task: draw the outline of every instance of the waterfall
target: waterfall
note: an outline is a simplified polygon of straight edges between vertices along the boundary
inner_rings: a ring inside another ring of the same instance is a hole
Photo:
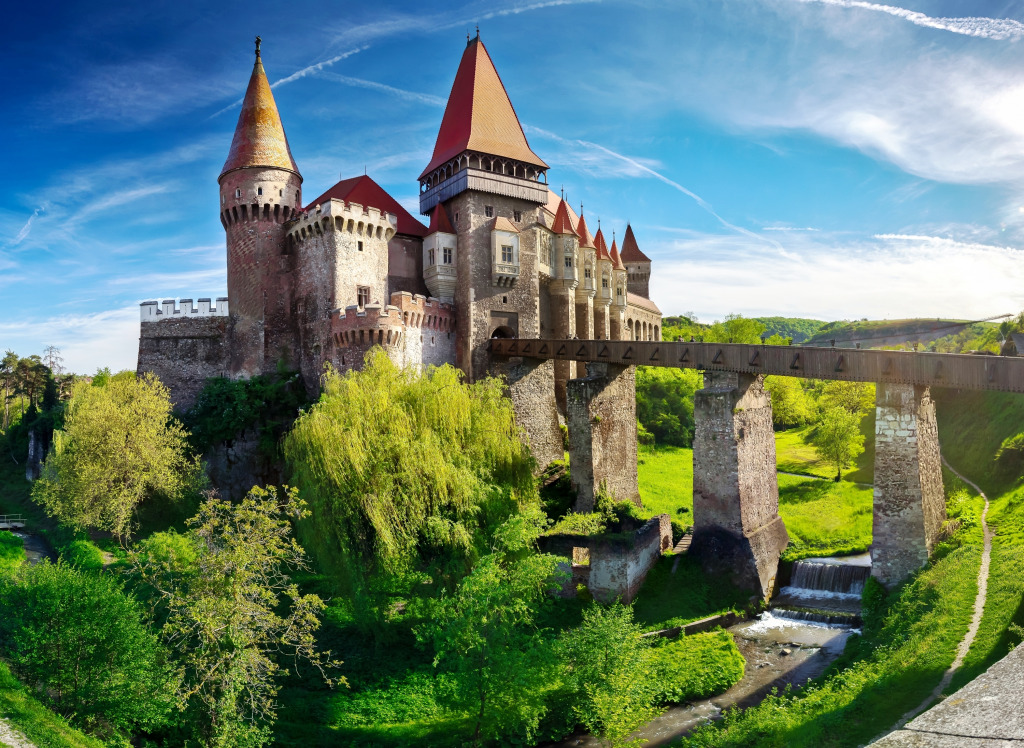
[[[837,593],[861,595],[866,581],[870,574],[870,567],[833,563],[825,563],[813,561],[799,561],[794,564],[790,583],[790,587],[799,589]]]
[[[777,617],[800,621],[854,626],[860,624],[861,598],[865,583],[870,574],[870,566],[827,559],[795,561],[789,585],[780,590],[771,607]]]

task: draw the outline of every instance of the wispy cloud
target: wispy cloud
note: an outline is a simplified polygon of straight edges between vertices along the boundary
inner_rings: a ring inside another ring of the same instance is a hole
[[[29,217],[26,222],[18,232],[14,239],[10,242],[10,246],[16,246],[28,237],[34,222],[38,216],[46,210],[47,205],[44,202],[44,204],[36,208]]]
[[[78,310],[67,314],[45,318],[22,318],[12,322],[0,322],[0,338],[5,346],[16,350],[24,355],[41,351],[44,343],[56,345],[62,351],[67,369],[77,373],[92,373],[101,367],[108,366],[115,370],[134,369],[137,363],[137,345],[139,326],[139,310],[137,304],[118,308],[93,312]]]
[[[429,94],[405,90],[377,82],[320,70],[316,77],[350,86],[373,90],[388,94],[406,100],[426,104],[430,106],[444,106],[446,102],[443,98]]]
[[[996,19],[985,17],[932,17],[925,14],[900,7],[857,0],[796,0],[808,4],[818,4],[871,11],[887,14],[907,21],[918,26],[974,37],[998,40],[1019,41],[1024,35],[1024,24],[1011,19]]]
[[[816,232],[820,230],[818,228],[806,227],[776,226],[768,226],[762,227],[762,231],[798,232]]]

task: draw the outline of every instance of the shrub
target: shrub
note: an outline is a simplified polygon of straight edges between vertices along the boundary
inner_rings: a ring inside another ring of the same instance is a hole
[[[654,675],[651,680],[655,685],[655,699],[657,703],[676,703],[710,696],[723,692],[741,679],[744,675],[745,663],[731,635],[723,630],[678,637],[673,640],[659,639],[649,651],[648,668]]]
[[[13,570],[20,566],[25,559],[25,553],[22,539],[10,532],[0,532],[0,572],[4,572]]]
[[[83,569],[95,570],[104,567],[104,557],[102,551],[92,542],[80,539],[71,542],[61,551],[61,556],[69,565]]]

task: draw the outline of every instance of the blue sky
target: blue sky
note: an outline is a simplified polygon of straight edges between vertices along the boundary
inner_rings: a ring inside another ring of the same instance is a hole
[[[365,169],[407,207],[415,208],[417,175],[427,162],[467,33],[476,22],[536,152],[550,164],[549,183],[619,236],[630,220],[642,249],[656,261],[651,294],[666,314],[691,311],[707,321],[731,312],[835,319],[935,316],[978,318],[1024,308],[1024,12],[1022,3],[917,0],[902,7],[850,0],[556,0],[435,3],[213,3],[186,1],[139,4],[73,3],[10,7],[0,58],[5,116],[0,124],[4,184],[0,192],[0,346],[27,355],[58,344],[72,370],[135,368],[139,301],[155,298],[218,296],[226,292],[224,236],[217,217],[217,180],[251,68],[253,36],[263,36],[263,57],[308,198]]]

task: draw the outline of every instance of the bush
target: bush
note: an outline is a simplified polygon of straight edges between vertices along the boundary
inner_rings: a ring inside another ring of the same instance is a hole
[[[15,674],[55,711],[87,729],[104,733],[129,732],[136,728],[153,728],[165,723],[170,714],[175,680],[164,650],[147,626],[141,608],[112,577],[83,572],[64,564],[41,564],[23,567],[14,575],[0,580],[0,607],[6,612],[0,619],[0,637],[6,658]]]
[[[659,638],[649,652],[648,672],[653,673],[652,681],[655,685],[655,699],[657,703],[668,704],[708,697],[725,691],[743,677],[746,664],[731,635],[722,629],[668,640]]]
[[[0,532],[0,572],[6,572],[15,569],[20,566],[25,559],[25,553],[22,539],[10,532]]]
[[[61,556],[69,565],[83,569],[97,570],[103,567],[105,562],[103,553],[92,541],[79,539],[71,542],[61,551]]]

